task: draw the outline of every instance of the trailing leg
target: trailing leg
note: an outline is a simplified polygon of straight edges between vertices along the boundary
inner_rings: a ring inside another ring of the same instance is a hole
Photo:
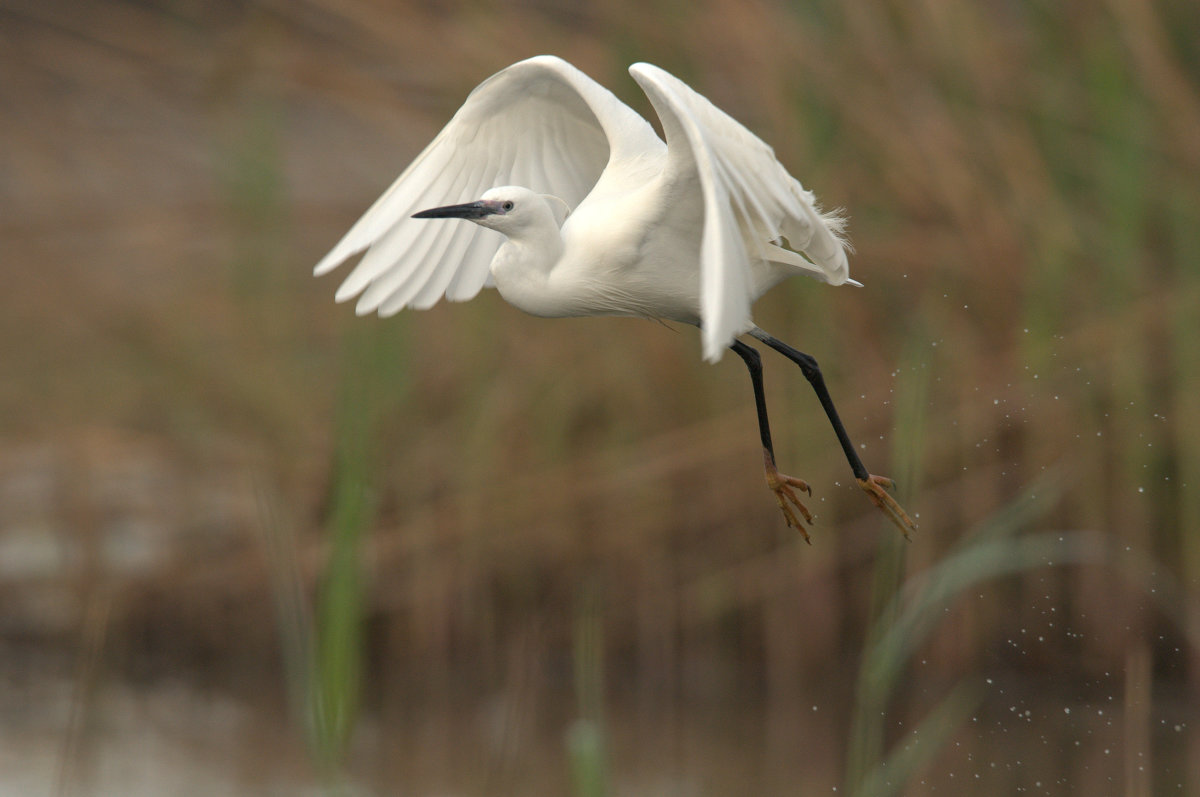
[[[813,517],[807,508],[799,499],[792,488],[811,494],[811,487],[803,480],[780,473],[776,468],[767,412],[763,385],[761,359],[757,350],[737,340],[729,347],[744,361],[749,371],[754,392],[760,436],[763,448],[764,467],[768,486],[774,493],[788,525],[800,531],[806,542],[812,543],[808,534],[796,511],[810,525],[813,521]]]
[[[916,526],[903,509],[887,491],[894,487],[893,481],[886,477],[872,475],[867,471],[850,440],[826,386],[817,362],[811,355],[798,351],[755,326],[749,334],[777,351],[798,365],[815,392],[832,426],[855,477],[860,486],[867,494],[869,498],[901,531],[907,539]]]

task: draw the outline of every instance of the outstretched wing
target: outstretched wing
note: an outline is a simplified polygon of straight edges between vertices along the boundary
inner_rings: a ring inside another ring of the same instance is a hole
[[[488,280],[490,263],[504,236],[470,223],[433,223],[409,218],[415,211],[478,199],[487,189],[501,185],[520,185],[540,193],[558,196],[574,209],[596,183],[607,163],[621,149],[621,130],[632,124],[649,125],[604,88],[565,61],[551,56],[539,56],[510,66],[477,86],[447,125],[314,269],[316,275],[327,273],[351,256],[366,250],[366,254],[335,293],[341,302],[362,293],[355,310],[361,315],[378,310],[382,316],[393,314],[405,307],[427,308],[444,296],[455,302],[475,296]]]
[[[836,285],[850,282],[844,242],[840,236],[840,218],[823,214],[816,208],[814,196],[783,168],[768,145],[689,86],[658,67],[642,63],[631,66],[629,71],[645,91],[662,123],[668,146],[668,161],[665,176],[668,192],[700,192],[703,198],[704,224],[701,247],[700,292],[704,358],[715,362],[737,334],[744,332],[751,322],[750,305],[764,287],[756,284],[755,274],[766,274],[768,269],[752,267],[762,261],[784,262],[818,279]],[[768,245],[783,238],[806,259]]]

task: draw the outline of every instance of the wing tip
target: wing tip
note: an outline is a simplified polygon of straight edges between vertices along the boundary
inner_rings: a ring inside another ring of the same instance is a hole
[[[358,245],[346,248],[339,244],[323,257],[314,267],[313,274],[316,278],[334,270],[351,258],[367,248],[367,244]]]
[[[334,258],[331,253],[320,260],[313,269],[313,276],[318,277],[322,276],[332,271],[344,262],[344,258]]]
[[[647,62],[640,61],[632,64],[628,67],[628,72],[635,76],[639,74],[652,75],[666,71],[661,68]]]
[[[735,330],[722,331],[720,323],[702,327],[702,358],[704,362],[714,364],[722,358],[726,349],[733,343],[739,332]],[[745,326],[741,331],[745,331]],[[748,327],[753,325],[749,323]]]

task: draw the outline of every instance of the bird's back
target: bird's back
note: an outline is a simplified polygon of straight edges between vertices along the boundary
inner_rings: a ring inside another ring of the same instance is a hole
[[[612,163],[599,185],[563,224],[564,254],[551,275],[559,284],[580,291],[579,303],[594,308],[592,314],[640,316],[700,325],[703,317],[700,294],[703,235],[705,228],[705,208],[701,190],[681,192],[666,177],[667,154],[665,146],[652,157],[642,158],[633,164]],[[811,269],[811,264],[800,255],[772,244],[747,225],[739,225],[744,251],[757,254],[738,264],[746,281],[751,303],[789,276]]]

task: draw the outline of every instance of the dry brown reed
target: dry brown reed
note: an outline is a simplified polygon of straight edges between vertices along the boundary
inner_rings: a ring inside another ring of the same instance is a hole
[[[766,378],[782,467],[814,484],[818,520],[811,549],[787,532],[760,480],[749,386],[739,363],[702,366],[692,331],[624,320],[546,321],[521,317],[492,296],[382,323],[331,305],[332,282],[309,280],[311,265],[487,73],[537,51],[561,53],[647,112],[623,65],[644,58],[676,72],[759,132],[827,206],[848,208],[862,290],[835,290],[796,280],[760,302],[758,323],[818,357],[853,436],[876,473],[900,467],[921,534],[903,552],[909,573],[928,569],[971,526],[1004,507],[1049,468],[1068,474],[1065,494],[1040,527],[1090,531],[1154,558],[1183,589],[1185,612],[1194,626],[1200,573],[1200,362],[1195,344],[1200,306],[1200,57],[1195,6],[1138,0],[1097,3],[780,2],[438,3],[317,0],[294,5],[6,4],[0,99],[0,224],[7,289],[0,294],[0,438],[7,448],[46,441],[64,462],[88,429],[118,440],[152,440],[163,472],[182,485],[156,531],[180,547],[142,572],[118,574],[109,635],[117,668],[137,659],[201,671],[236,646],[270,652],[277,634],[255,493],[294,534],[301,593],[321,594],[335,510],[337,413],[362,413],[363,480],[374,509],[363,545],[365,702],[383,723],[456,712],[498,694],[527,706],[513,735],[572,716],[571,657],[583,599],[603,633],[603,687],[645,727],[686,738],[683,718],[750,704],[767,715],[763,790],[791,771],[816,682],[847,707],[866,620],[881,523],[858,493],[802,377],[769,357]],[[1181,630],[1102,567],[1031,571],[985,588],[952,610],[919,655],[914,685],[985,673],[1043,685],[1098,684],[1133,660],[1127,696],[1198,681],[1200,658]],[[56,498],[34,507],[41,522],[68,535],[104,537],[162,494],[126,500],[53,467],[45,478],[93,511],[78,527]],[[891,457],[897,383],[921,378],[919,453]],[[238,509],[220,515],[222,545],[197,549],[194,509],[211,506],[212,472],[238,484]],[[277,659],[251,653],[216,677],[249,694],[276,680]],[[1153,745],[1135,711],[1130,738],[1127,756]],[[510,750],[491,762],[493,776],[520,780]],[[915,717],[933,703],[910,692],[895,709]],[[1042,643],[1013,648],[1027,629],[1041,629]],[[96,564],[55,574],[66,583]]]

